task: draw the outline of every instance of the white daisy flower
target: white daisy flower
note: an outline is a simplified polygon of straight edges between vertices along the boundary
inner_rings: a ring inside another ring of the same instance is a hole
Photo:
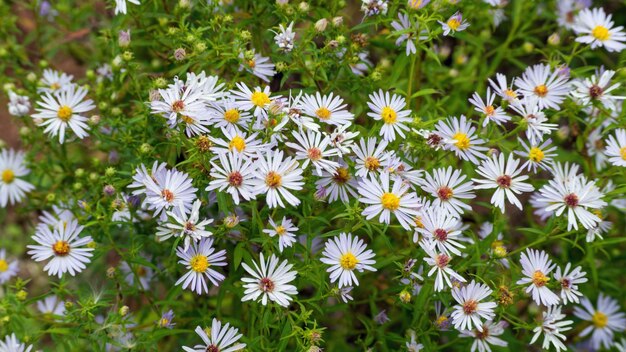
[[[423,240],[419,243],[421,248],[425,251],[426,255],[423,259],[431,268],[427,274],[430,278],[436,271],[436,275],[434,289],[437,293],[445,289],[444,282],[449,287],[453,287],[450,277],[460,282],[466,282],[466,280],[449,266],[452,257],[445,253],[435,251],[436,245],[433,241]]]
[[[53,94],[47,92],[41,97],[42,101],[37,101],[38,108],[34,109],[38,112],[32,115],[33,118],[42,119],[42,122],[38,123],[39,126],[46,126],[44,132],[49,134],[53,137],[59,136],[59,143],[64,144],[66,129],[69,127],[76,135],[80,140],[88,136],[89,127],[86,123],[87,119],[83,114],[96,108],[91,99],[83,101],[88,91],[81,87],[70,86],[66,89],[57,92]]]
[[[322,188],[325,189],[329,202],[333,202],[340,199],[343,203],[347,203],[350,201],[350,197],[358,197],[356,189],[358,186],[358,180],[352,176],[346,164],[340,161],[338,168],[332,173],[324,171],[321,178],[315,182],[318,190]]]
[[[293,21],[286,27],[279,23],[279,32],[275,32],[274,40],[276,44],[281,51],[287,52],[291,52],[294,47],[294,41],[296,33],[293,30],[294,21]]]
[[[127,6],[126,1],[136,5],[140,5],[140,4],[139,0],[115,0],[116,4],[115,11],[114,10],[115,15],[121,14],[119,13],[126,14],[127,12]]]
[[[213,246],[213,238],[203,238],[198,242],[193,242],[190,247],[186,249],[181,246],[177,247],[176,254],[180,259],[178,263],[184,265],[188,271],[176,281],[175,285],[182,285],[183,290],[188,288],[200,295],[209,292],[206,280],[210,280],[213,285],[218,286],[225,279],[224,275],[213,269],[215,266],[227,266],[226,257],[226,250],[217,251]]]
[[[470,25],[467,20],[463,19],[461,12],[458,11],[448,19],[445,23],[441,21],[437,21],[442,27],[444,37],[450,35],[448,34],[453,34],[457,32],[462,31],[469,27]]]
[[[146,198],[144,202],[149,210],[154,210],[154,216],[159,216],[161,221],[167,220],[167,211],[181,210],[185,214],[189,212],[192,204],[196,197],[195,193],[198,189],[192,186],[192,180],[187,173],[181,172],[175,169],[165,169],[161,172],[154,173],[150,176],[144,177],[143,181],[146,189]]]
[[[239,110],[239,106],[231,97],[224,97],[222,100],[210,103],[207,113],[209,114],[212,127],[223,129],[246,128],[251,119],[251,115],[246,111]]]
[[[372,16],[380,14],[385,15],[388,9],[388,0],[362,0],[361,9],[364,13],[366,17]]]
[[[298,191],[302,189],[304,184],[302,173],[302,169],[296,160],[291,157],[283,158],[284,154],[283,151],[271,151],[264,155],[259,155],[257,162],[257,168],[254,174],[255,179],[252,182],[255,194],[265,194],[269,208],[274,208],[278,206],[285,208],[283,197],[290,206],[296,206],[300,204],[300,200],[289,191]]]
[[[558,15],[557,21],[560,26],[571,30],[577,13],[580,9],[582,3],[584,3],[583,1],[573,0],[560,0],[556,2],[557,7]]]
[[[322,170],[333,174],[339,165],[338,163],[329,158],[339,155],[338,154],[337,150],[330,145],[330,137],[321,135],[321,133],[310,130],[305,132],[301,130],[299,131],[292,131],[292,135],[296,139],[298,143],[287,142],[286,145],[296,151],[295,156],[296,160],[304,160],[302,167],[304,170],[308,165],[310,161],[315,168],[318,176],[322,176]]]
[[[218,138],[210,136],[209,138],[215,145],[211,147],[211,151],[216,154],[229,153],[239,153],[251,158],[261,152],[265,152],[269,145],[263,143],[258,137],[258,132],[253,133],[249,136],[237,128],[222,128],[222,132],[225,138]]]
[[[22,201],[25,197],[27,192],[34,190],[35,186],[28,182],[21,179],[21,177],[27,176],[31,171],[25,166],[24,161],[25,154],[21,151],[16,151],[12,149],[3,149],[0,153],[0,207],[4,208],[8,204],[13,205]]]
[[[547,123],[548,120],[544,113],[540,108],[538,99],[533,96],[528,96],[521,100],[515,101],[510,105],[513,110],[523,117],[526,123],[526,138],[533,144],[538,144],[542,142],[545,135],[550,135],[552,131],[558,129],[556,124]]]
[[[224,191],[230,194],[235,204],[238,205],[240,201],[240,197],[247,201],[255,198],[254,186],[253,182],[256,165],[253,160],[240,153],[232,152],[228,153],[217,153],[220,163],[218,164],[211,160],[212,167],[210,175],[213,178],[206,187],[206,191],[211,191],[216,189],[220,192]]]
[[[342,98],[333,94],[332,92],[328,95],[323,96],[318,92],[314,95],[305,95],[302,104],[303,113],[310,117],[318,120],[323,123],[339,126],[344,125],[351,125],[354,115],[347,110]]]
[[[601,221],[595,226],[587,230],[586,242],[590,243],[598,239],[602,240],[604,238],[602,235],[607,233],[612,227],[612,223],[609,221]],[[595,213],[600,217],[600,213],[599,211]]]
[[[566,337],[563,333],[561,333],[572,329],[570,325],[574,322],[570,320],[562,320],[567,316],[561,313],[562,306],[548,306],[548,310],[543,312],[543,320],[540,326],[533,329],[534,335],[530,343],[532,344],[540,337],[543,332],[544,338],[542,346],[543,350],[549,350],[551,345],[555,346],[556,351],[567,350],[567,347],[562,343],[566,341]]]
[[[553,271],[556,266],[549,258],[547,252],[529,249],[521,254],[521,262],[523,278],[517,281],[517,285],[522,285],[531,284],[527,287],[526,292],[531,294],[533,299],[538,305],[551,306],[559,303],[559,297],[546,286],[550,279],[548,275]]]
[[[314,122],[313,118],[304,115],[302,103],[303,105],[304,96],[301,90],[295,97],[290,90],[288,99],[283,99],[282,109],[283,117],[279,123],[274,128],[274,132],[280,131],[288,122],[292,121],[301,129],[318,131],[320,126]]]
[[[500,73],[496,73],[496,79],[497,83],[490,79],[489,78],[489,83],[494,92],[503,99],[511,103],[518,99],[518,94],[517,90],[513,88],[513,86],[515,79],[512,79],[510,85],[507,84],[507,79],[505,75]]]
[[[269,83],[271,78],[276,74],[275,65],[271,62],[269,58],[261,55],[252,50],[249,54],[242,52],[239,55],[240,62],[239,71],[245,70],[251,73],[265,82]]]
[[[206,113],[206,106],[203,97],[203,90],[198,85],[198,80],[192,78],[185,82],[177,80],[166,88],[158,90],[161,100],[154,100],[150,102],[151,110],[152,114],[160,115],[167,119],[169,128],[173,128],[180,122],[184,122],[189,126],[195,123],[203,128],[200,132],[205,133],[209,131],[199,123],[209,126],[209,124]]]
[[[397,178],[393,181],[393,187],[390,187],[390,176],[388,172],[381,172],[379,181],[372,175],[370,179],[364,177],[359,183],[358,191],[360,196],[359,201],[368,205],[361,214],[369,220],[380,214],[378,221],[385,224],[390,224],[392,213],[396,217],[404,229],[410,230],[413,223],[413,218],[418,214],[418,210],[421,206],[415,192],[409,192],[410,188],[408,184]]]
[[[61,316],[64,316],[66,311],[65,302],[61,300],[55,295],[49,295],[45,299],[37,301],[37,308],[40,313],[45,314]]]
[[[377,121],[383,120],[384,123],[379,133],[386,141],[391,142],[396,139],[396,133],[406,139],[404,132],[409,130],[405,123],[411,122],[413,120],[409,117],[412,111],[408,110],[403,110],[406,106],[405,98],[395,94],[390,96],[389,92],[383,92],[382,89],[369,95],[370,102],[367,103],[372,112],[368,112],[367,115]]]
[[[527,158],[526,162],[522,164],[521,169],[525,168],[529,171],[537,172],[537,168],[545,170],[549,170],[553,162],[553,159],[557,154],[553,152],[557,150],[556,146],[551,146],[552,140],[548,138],[540,144],[527,143],[518,137],[518,143],[525,151],[521,151],[517,150],[513,153],[523,158]]]
[[[576,176],[569,181],[556,178],[550,181],[539,190],[542,197],[537,200],[546,203],[545,210],[549,212],[554,211],[556,216],[560,216],[567,209],[568,227],[568,232],[573,228],[577,230],[578,226],[577,219],[587,230],[594,227],[602,220],[590,210],[597,210],[608,204],[602,199],[603,195],[593,181],[588,181],[582,176]]]
[[[460,331],[460,337],[469,337],[474,338],[471,348],[471,352],[491,352],[490,345],[505,347],[509,346],[507,342],[498,337],[504,333],[504,328],[507,322],[501,321],[496,323],[489,320],[482,325],[482,330],[475,329],[471,330],[464,330]]]
[[[590,104],[593,102],[599,102],[606,108],[612,110],[617,110],[617,101],[626,99],[626,96],[619,96],[608,94],[619,87],[621,83],[616,83],[610,86],[611,80],[616,71],[608,70],[603,70],[588,78],[581,80],[576,80],[572,81],[572,90],[570,94],[577,100],[579,104],[585,106]]]
[[[473,95],[469,100],[470,103],[475,106],[474,110],[482,114],[483,118],[484,118],[482,126],[485,127],[491,120],[497,125],[501,125],[511,119],[505,112],[502,107],[494,107],[493,103],[495,99],[495,93],[492,93],[490,88],[487,88],[486,100],[484,101],[476,91]]]
[[[269,86],[265,86],[263,89],[258,86],[252,90],[243,83],[236,83],[238,90],[231,90],[232,98],[234,98],[240,109],[247,111],[252,111],[254,116],[258,119],[267,119],[267,108],[274,99],[278,98],[278,96],[272,98]]]
[[[614,27],[611,14],[606,14],[603,8],[595,8],[591,9],[584,9],[580,11],[576,18],[572,27],[575,33],[579,35],[575,40],[578,42],[589,44],[592,49],[603,47],[610,52],[619,52],[626,48],[626,34],[623,30],[623,26]]]
[[[389,143],[382,139],[378,145],[376,145],[377,140],[375,137],[371,137],[366,140],[362,137],[359,141],[359,144],[353,146],[353,151],[356,155],[356,176],[361,177],[366,177],[366,176],[379,173],[382,167],[382,163],[388,159],[391,154],[385,150],[388,144]]]
[[[442,168],[433,170],[432,175],[426,172],[422,184],[423,191],[436,198],[431,206],[445,208],[450,214],[459,216],[463,214],[465,210],[472,210],[471,206],[461,201],[464,199],[471,199],[475,198],[475,194],[473,193],[474,185],[472,181],[462,183],[467,177],[461,174],[460,170],[454,170],[451,166],[446,169]]]
[[[603,139],[603,131],[602,126],[594,129],[588,134],[587,139],[585,145],[587,149],[587,154],[592,157],[594,157],[596,170],[602,170],[606,165],[608,159],[605,152],[606,145]]]
[[[466,248],[459,241],[462,232],[461,229],[463,224],[460,218],[450,214],[443,208],[430,208],[421,212],[421,226],[416,227],[413,241],[418,243],[418,234],[422,234],[427,239],[436,245],[438,251],[450,255],[450,253],[457,255],[462,255],[459,249]]]
[[[192,240],[196,242],[204,238],[212,235],[211,231],[205,230],[206,226],[212,223],[214,219],[205,219],[199,222],[199,209],[202,203],[202,201],[198,199],[193,204],[189,215],[186,214],[184,209],[177,209],[174,211],[168,211],[167,213],[170,218],[169,222],[161,224],[158,229],[156,236],[158,241],[162,242],[172,237],[179,238],[183,238],[184,242],[184,250],[187,251]]]
[[[350,126],[344,125],[336,127],[330,135],[331,145],[336,148],[340,157],[351,152],[354,146],[354,138],[356,137],[361,133],[357,132],[345,131]]]
[[[606,145],[605,153],[610,163],[616,166],[626,167],[626,129],[617,129],[614,135],[609,136],[608,140],[605,141]]]
[[[245,348],[246,344],[236,342],[243,336],[238,333],[238,329],[231,327],[227,322],[223,327],[221,322],[214,318],[212,321],[212,325],[210,329],[210,338],[206,331],[199,326],[196,327],[195,331],[200,337],[203,340],[204,344],[195,346],[192,348],[184,346],[182,348],[187,352],[233,352],[241,350]]]
[[[4,284],[12,278],[19,272],[18,261],[16,260],[9,261],[6,256],[6,251],[3,247],[0,251],[0,284]]]
[[[582,271],[582,266],[575,267],[570,273],[571,263],[567,263],[566,267],[562,271],[560,267],[557,267],[554,277],[555,280],[559,281],[561,288],[561,299],[564,305],[570,302],[579,303],[579,297],[583,296],[581,292],[578,289],[578,284],[587,282],[588,280],[585,276],[586,272]]]
[[[428,40],[428,33],[426,29],[419,30],[419,23],[412,24],[408,16],[410,15],[399,12],[398,15],[398,20],[392,21],[391,25],[395,30],[395,34],[399,36],[395,42],[396,46],[399,46],[406,41],[406,55],[417,54],[416,41]]]
[[[407,341],[405,344],[408,352],[419,352],[424,348],[423,344],[417,343],[416,338],[416,334],[415,332],[411,330],[410,333],[410,341]]]
[[[68,74],[50,69],[45,69],[42,76],[37,89],[38,92],[52,93],[60,91],[74,85],[73,81],[72,83],[73,76]]]
[[[452,296],[458,304],[453,307],[453,312],[451,313],[452,323],[457,330],[471,330],[474,328],[482,332],[483,330],[483,319],[490,322],[495,317],[494,308],[498,305],[494,302],[480,302],[484,299],[490,296],[493,291],[488,286],[481,283],[476,283],[473,279],[470,283],[460,288],[456,287],[452,287]]]
[[[331,283],[338,281],[339,288],[350,286],[358,286],[359,282],[354,273],[354,269],[361,273],[365,270],[372,271],[378,271],[371,265],[375,264],[374,256],[374,252],[366,247],[364,241],[349,233],[342,233],[338,236],[336,236],[326,241],[325,248],[322,254],[321,262],[331,266],[325,271],[330,272],[330,279]]]
[[[27,248],[32,249],[28,253],[34,260],[38,262],[52,258],[44,268],[50,276],[57,275],[60,279],[67,271],[72,276],[84,270],[92,255],[93,248],[80,248],[93,241],[90,235],[82,238],[78,237],[83,230],[83,226],[79,226],[77,220],[73,220],[65,224],[61,223],[52,231],[47,227],[39,227],[32,239],[39,245],[28,245]]]
[[[0,340],[0,351],[7,352],[30,352],[33,347],[32,345],[27,345],[19,341],[14,333],[10,335],[5,335],[4,340]]]
[[[270,229],[264,229],[263,232],[268,234],[271,237],[278,235],[279,241],[279,249],[281,253],[285,248],[290,247],[296,242],[295,232],[300,229],[294,225],[291,219],[288,219],[284,216],[279,225],[273,221],[273,219],[269,218]]]
[[[520,175],[523,168],[519,168],[520,160],[514,158],[514,154],[509,154],[509,158],[505,161],[504,153],[501,153],[483,161],[476,171],[483,179],[472,179],[476,184],[474,189],[489,189],[496,188],[490,202],[501,210],[504,215],[505,209],[505,199],[516,206],[523,211],[523,206],[516,196],[524,192],[531,192],[535,189],[530,183],[524,182],[529,179],[529,175]]]
[[[538,105],[540,109],[551,108],[556,110],[560,110],[560,105],[569,93],[570,87],[567,76],[560,74],[559,70],[552,71],[549,65],[545,64],[537,64],[526,69],[521,78],[515,79],[515,85],[519,88],[521,93],[526,97],[532,96],[537,98]]]
[[[582,307],[574,307],[574,315],[579,318],[592,323],[582,331],[579,336],[584,337],[591,334],[591,344],[594,350],[602,348],[609,349],[613,344],[615,332],[622,333],[626,327],[626,318],[624,313],[620,311],[620,307],[618,301],[610,297],[604,295],[600,292],[597,302],[597,308],[594,308],[590,301],[585,296],[581,300]]]
[[[9,101],[7,105],[8,112],[12,115],[18,117],[25,116],[30,111],[31,105],[30,100],[28,96],[22,96],[17,94],[12,91],[8,91]]]
[[[150,286],[151,281],[154,276],[154,271],[151,267],[140,265],[136,265],[134,269],[130,266],[128,262],[124,261],[120,264],[119,268],[127,284],[134,287],[137,281],[139,284],[138,289],[145,291],[149,291],[151,284]]]
[[[486,142],[475,135],[476,128],[472,126],[470,120],[469,122],[463,114],[460,118],[452,117],[445,121],[439,121],[437,125],[437,131],[444,140],[446,149],[454,151],[457,157],[470,161],[475,164],[478,164],[479,160],[487,157],[484,153],[488,148],[481,145]]]
[[[242,263],[243,268],[253,277],[243,277],[244,297],[240,300],[243,302],[250,300],[257,301],[261,296],[261,303],[265,306],[269,300],[278,304],[284,307],[288,307],[293,295],[297,295],[298,292],[296,287],[290,283],[296,278],[297,272],[291,270],[293,265],[289,264],[287,260],[282,261],[279,266],[279,258],[272,254],[270,258],[266,262],[262,252],[260,255],[260,265],[254,262],[254,269],[247,265],[246,263]]]

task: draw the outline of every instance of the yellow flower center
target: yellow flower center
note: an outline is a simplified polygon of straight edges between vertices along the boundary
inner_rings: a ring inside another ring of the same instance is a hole
[[[5,184],[9,184],[13,182],[15,178],[15,175],[13,171],[9,169],[7,169],[2,172],[2,177],[1,175],[2,180]]]
[[[516,93],[512,90],[508,89],[507,88],[504,92],[508,97],[515,98],[517,97]]]
[[[55,82],[50,85],[50,89],[53,91],[55,91],[59,89],[61,87],[59,83]]]
[[[333,176],[333,180],[338,184],[342,185],[348,182],[351,179],[348,169],[344,167],[339,167],[336,172]]]
[[[183,122],[189,125],[191,125],[195,123],[195,120],[192,118],[186,115],[182,115],[181,118]]]
[[[198,255],[193,256],[190,261],[190,265],[192,270],[199,273],[204,273],[210,265],[206,256],[201,254],[196,254]]]
[[[373,171],[377,170],[380,166],[380,160],[374,157],[367,157],[365,160],[364,165],[368,170]]]
[[[251,95],[251,100],[253,104],[259,107],[263,107],[271,102],[268,95],[265,93],[261,91],[256,91]]]
[[[414,219],[415,226],[419,228],[424,228],[424,223],[423,225],[422,217],[420,216],[416,216]]]
[[[531,161],[536,162],[541,162],[544,158],[545,156],[542,150],[537,147],[534,147],[530,149],[528,156]]]
[[[458,132],[453,137],[453,139],[457,141],[453,144],[459,149],[464,150],[468,149],[470,146],[470,139],[467,134],[462,132]]]
[[[542,287],[545,286],[548,281],[551,279],[542,272],[538,270],[533,274],[532,282],[538,287]]]
[[[396,122],[397,118],[397,114],[395,110],[388,106],[386,106],[382,109],[381,114],[381,116],[383,120],[386,124],[392,124]]]
[[[348,270],[353,270],[359,262],[355,255],[350,252],[347,252],[340,257],[340,265],[343,269]]]
[[[248,59],[248,63],[247,61],[249,67],[253,69],[254,69],[256,65],[256,61],[253,59],[249,60]]]
[[[275,230],[277,234],[281,236],[285,234],[286,232],[286,230],[284,226],[281,225],[277,227],[276,226]]]
[[[0,259],[0,272],[6,272],[8,269],[8,264],[6,260],[4,259]]]
[[[611,35],[606,27],[602,26],[603,25],[598,25],[591,31],[592,36],[601,41],[605,41],[609,39]]]
[[[321,108],[317,109],[315,113],[317,117],[323,120],[327,120],[329,119],[331,115],[331,111],[325,107],[319,107]]]
[[[52,245],[52,249],[56,256],[64,256],[68,255],[70,251],[70,247],[69,243],[65,241],[59,240]]]
[[[448,27],[453,30],[457,30],[461,24],[461,22],[456,18],[452,18],[447,21],[447,23]]]
[[[236,123],[240,118],[240,114],[238,110],[236,109],[230,109],[226,111],[225,110],[224,116],[223,116],[226,121],[230,123]]]
[[[394,211],[398,209],[400,205],[400,198],[394,194],[392,193],[384,193],[381,198],[381,203],[383,207],[384,208],[389,210]]]
[[[540,85],[539,85],[534,88],[534,92],[537,96],[541,97],[545,97],[547,95],[548,91],[548,89],[546,85],[542,84]]]
[[[276,188],[280,186],[282,182],[282,176],[274,171],[270,171],[267,175],[265,181],[267,186],[271,188]]]
[[[246,145],[245,141],[242,137],[238,136],[236,136],[230,141],[229,146],[229,150],[232,150],[233,148],[237,149],[238,152],[242,152],[245,149]]]
[[[620,154],[622,159],[626,161],[626,147],[622,147],[620,150]]]
[[[603,328],[607,326],[608,324],[608,319],[607,315],[601,312],[597,311],[593,314],[592,318],[592,322],[595,327],[599,328]]]
[[[486,106],[484,110],[485,114],[485,115],[490,116],[494,115],[495,109],[492,105],[488,105],[490,106]]]
[[[72,116],[72,110],[69,106],[65,105],[64,105],[60,107],[57,113],[57,117],[63,121],[66,122],[70,120]]]

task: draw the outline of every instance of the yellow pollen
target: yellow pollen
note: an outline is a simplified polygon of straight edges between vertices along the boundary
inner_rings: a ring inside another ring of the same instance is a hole
[[[226,121],[230,123],[236,123],[240,118],[240,114],[238,110],[236,109],[230,109],[226,111],[225,110],[224,116],[223,116]]]
[[[316,116],[321,119],[324,120],[328,120],[331,116],[331,111],[325,107],[321,107],[315,111]]]
[[[251,100],[253,104],[259,107],[263,107],[271,102],[268,95],[265,93],[261,91],[256,91],[251,95]]]
[[[451,29],[455,31],[458,29],[461,24],[461,23],[456,17],[448,20],[447,23],[448,27]]]
[[[381,197],[381,203],[383,207],[384,208],[389,210],[394,211],[398,209],[400,205],[400,198],[394,194],[392,193],[384,193]]]
[[[532,282],[538,287],[542,287],[546,285],[546,283],[551,279],[542,272],[538,270],[536,271],[535,271],[533,275]]]
[[[462,132],[458,132],[453,137],[453,139],[457,141],[453,144],[459,149],[464,150],[468,149],[470,146],[470,139],[467,134]]]
[[[548,89],[546,85],[542,84],[540,85],[539,85],[534,88],[534,92],[537,96],[541,97],[545,97],[547,95],[548,91]]]
[[[626,161],[626,147],[622,147],[620,150],[620,154],[622,159]]]
[[[395,110],[388,106],[386,106],[382,109],[381,114],[381,116],[383,120],[386,124],[393,124],[396,122],[397,118],[397,114]]]
[[[504,92],[506,95],[512,98],[516,98],[517,97],[516,93],[512,90],[508,89],[507,88]]]
[[[181,118],[183,122],[189,125],[195,124],[195,120],[192,118],[186,115],[182,115]]]
[[[416,227],[420,228],[424,228],[424,224],[423,223],[422,218],[421,216],[417,216],[414,218],[414,222],[416,226]]]
[[[605,41],[609,39],[611,35],[608,29],[602,25],[598,25],[591,31],[592,36],[601,41]]]
[[[14,181],[15,177],[15,175],[13,171],[9,169],[7,169],[3,171],[1,176],[3,183],[8,184],[12,183]]]
[[[359,262],[355,255],[350,252],[347,252],[340,257],[340,265],[343,269],[348,270],[353,270]]]
[[[233,148],[237,149],[238,152],[242,152],[245,149],[246,145],[245,141],[243,138],[239,136],[235,136],[230,142],[228,148],[229,146],[229,150],[232,150]]]
[[[271,188],[276,188],[280,186],[282,182],[282,176],[274,171],[270,171],[267,175],[265,181],[267,186]]]
[[[544,158],[545,156],[542,150],[537,147],[534,147],[530,149],[528,156],[529,159],[534,162],[541,162]]]
[[[50,85],[50,89],[54,91],[58,90],[61,87],[59,83],[55,82]]]
[[[351,179],[348,169],[344,167],[339,167],[336,172],[333,176],[333,180],[338,184],[342,185],[348,182]]]
[[[378,158],[372,157],[367,157],[365,160],[364,164],[365,168],[371,171],[373,171],[377,170],[380,166],[380,162]]]
[[[162,318],[160,321],[160,326],[164,327],[168,325],[169,323],[169,319],[165,318]]]
[[[277,234],[281,236],[285,234],[286,232],[286,230],[284,226],[281,225],[277,227],[276,226],[275,230]]]
[[[448,318],[444,315],[440,315],[436,320],[436,325],[441,326],[447,322],[448,320]]]
[[[6,260],[4,259],[0,259],[0,272],[6,272],[8,269],[8,264]]]
[[[608,324],[608,319],[607,315],[601,312],[597,311],[593,314],[592,318],[592,322],[595,327],[599,328],[603,328],[607,326]]]
[[[56,242],[55,242],[52,247],[53,252],[58,256],[64,256],[68,255],[70,251],[70,247],[69,243],[65,241],[60,240]]]
[[[60,107],[57,113],[57,117],[63,121],[66,122],[70,120],[72,116],[72,110],[69,106],[65,105],[64,105]]]
[[[485,115],[490,116],[494,115],[495,109],[492,105],[488,105],[490,106],[486,106],[484,110],[485,111]]]
[[[193,271],[200,273],[204,273],[210,265],[206,256],[201,254],[196,254],[198,255],[193,256],[190,261],[190,266]]]
[[[248,61],[248,66],[253,69],[254,69],[256,65],[256,61],[253,59],[249,60]]]

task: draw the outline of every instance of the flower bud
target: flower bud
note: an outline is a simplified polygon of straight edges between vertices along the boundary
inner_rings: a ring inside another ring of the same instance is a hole
[[[549,45],[556,46],[557,46],[560,44],[561,40],[560,35],[556,32],[555,32],[549,36],[547,41]]]
[[[177,48],[174,52],[174,58],[176,61],[180,61],[184,60],[186,56],[186,52],[184,48]]]
[[[409,303],[411,300],[411,293],[406,290],[404,290],[400,292],[399,297],[400,301],[404,303]]]
[[[115,194],[116,190],[112,185],[105,185],[103,188],[103,194],[107,196],[111,196]]]
[[[333,26],[338,27],[342,25],[343,23],[343,17],[341,16],[337,16],[332,19],[332,22]]]
[[[129,311],[129,307],[125,305],[121,307],[118,312],[121,316],[125,316],[127,315]]]
[[[28,294],[25,290],[21,290],[16,293],[16,298],[21,301],[25,301],[28,296]]]
[[[129,29],[125,31],[122,30],[118,32],[118,45],[123,48],[128,47],[131,41],[131,38],[130,29]]]
[[[324,18],[322,18],[316,22],[314,26],[317,32],[323,32],[326,28],[328,24],[328,20]]]

